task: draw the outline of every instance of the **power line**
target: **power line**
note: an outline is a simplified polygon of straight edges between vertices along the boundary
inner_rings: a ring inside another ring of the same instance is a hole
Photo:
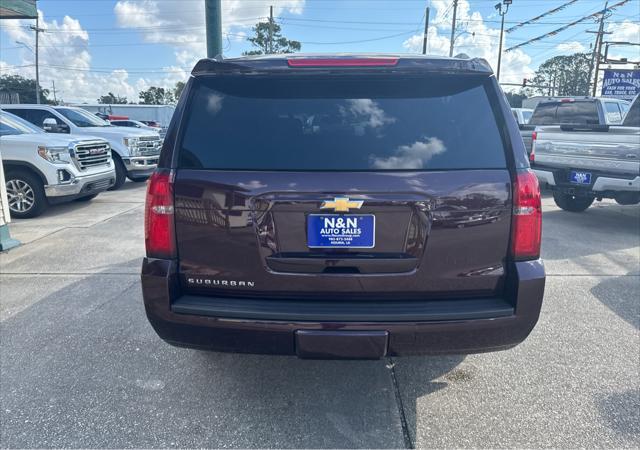
[[[601,11],[585,16],[562,27],[552,31],[536,37],[525,42],[509,48],[504,51],[508,52],[542,39],[546,37],[555,35],[573,26],[590,19],[593,19],[611,10],[621,6],[629,2],[631,0],[622,0],[616,4],[609,7]]]

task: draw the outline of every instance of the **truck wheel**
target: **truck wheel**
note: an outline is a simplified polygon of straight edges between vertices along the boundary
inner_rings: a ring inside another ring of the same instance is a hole
[[[48,202],[45,195],[42,181],[35,175],[26,171],[19,170],[17,171],[11,171],[6,174],[6,185],[10,214],[14,218],[32,218],[41,215],[48,207]]]
[[[75,199],[76,202],[86,202],[90,201],[99,195],[99,193],[95,193],[87,196],[85,196]]]
[[[126,180],[126,169],[122,161],[119,156],[115,155],[114,154],[113,159],[115,167],[115,173],[116,175],[115,180],[115,184],[108,189],[112,191],[121,188],[124,184]]]
[[[556,192],[552,195],[557,206],[566,211],[575,212],[582,212],[589,208],[594,201],[594,197],[586,196],[578,196]]]

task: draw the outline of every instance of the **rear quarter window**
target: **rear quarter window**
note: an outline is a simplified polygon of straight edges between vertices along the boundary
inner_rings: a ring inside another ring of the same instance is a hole
[[[196,80],[187,109],[178,160],[179,167],[197,169],[242,170],[284,170],[355,171],[485,169],[506,167],[504,145],[485,85],[487,78],[426,77],[414,78],[382,77],[374,78],[352,77],[321,78],[310,75],[303,78],[282,76],[258,78],[225,76],[205,77]]]
[[[541,103],[536,107],[528,124],[535,125],[579,124],[599,124],[600,122],[596,102],[592,101],[576,101],[572,102],[551,102]]]

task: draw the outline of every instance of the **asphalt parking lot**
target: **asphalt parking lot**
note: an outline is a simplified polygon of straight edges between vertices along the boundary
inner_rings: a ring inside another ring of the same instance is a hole
[[[463,356],[402,358],[368,362],[299,360],[295,358],[210,353],[174,348],[159,340],[144,317],[138,271],[144,250],[142,223],[143,219],[144,184],[127,183],[122,191],[104,193],[91,202],[57,206],[38,219],[13,221],[11,234],[24,245],[0,256],[0,345],[1,447],[556,447],[640,447],[640,208],[601,202],[581,215],[560,211],[547,196],[544,202],[543,254],[549,278],[540,323],[526,342],[514,349],[497,353]]]

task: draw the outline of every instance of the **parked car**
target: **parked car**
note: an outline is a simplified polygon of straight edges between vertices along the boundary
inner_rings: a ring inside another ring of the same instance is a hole
[[[510,348],[525,339],[538,319],[546,277],[540,258],[541,215],[539,185],[529,166],[513,115],[487,62],[481,59],[347,55],[309,56],[272,56],[217,60],[205,59],[197,63],[171,123],[157,169],[148,183],[145,225],[146,256],[142,268],[142,287],[147,317],[161,338],[175,345],[224,351],[296,355],[315,358],[379,358],[385,355],[480,352]]]
[[[549,125],[572,124],[611,125],[622,125],[623,117],[629,106],[628,101],[610,98],[580,97],[550,97],[538,103],[528,123],[520,126],[521,134],[528,154],[531,155],[531,150],[533,134],[537,126]]]
[[[533,112],[533,110],[532,109],[522,108],[511,108],[511,109],[516,120],[519,126],[520,125],[524,125],[528,124],[530,119]]]
[[[157,132],[163,139],[167,131],[159,126],[145,124],[145,122],[128,119],[126,120],[110,120],[111,125],[125,127],[129,127],[152,131],[153,132]]]
[[[125,183],[127,176],[130,180],[138,182],[145,181],[156,167],[161,146],[161,139],[158,133],[130,128],[115,127],[91,113],[77,107],[68,107],[28,104],[12,104],[8,105],[0,105],[1,109],[17,115],[50,133],[68,133],[78,135],[87,135],[99,137],[108,141],[112,149],[116,173],[116,182],[111,189],[118,189]]]
[[[597,199],[612,198],[622,205],[640,204],[640,101],[636,97],[621,126],[590,124],[543,126],[538,128],[533,146],[534,170],[541,183],[552,188],[555,202],[562,209],[574,212],[583,212]]]
[[[16,116],[0,110],[0,153],[2,157],[10,214],[16,218],[31,218],[42,214],[50,205],[73,200],[85,201],[90,200],[114,184],[116,176],[109,143],[102,139],[71,135],[67,136],[49,134]]]

